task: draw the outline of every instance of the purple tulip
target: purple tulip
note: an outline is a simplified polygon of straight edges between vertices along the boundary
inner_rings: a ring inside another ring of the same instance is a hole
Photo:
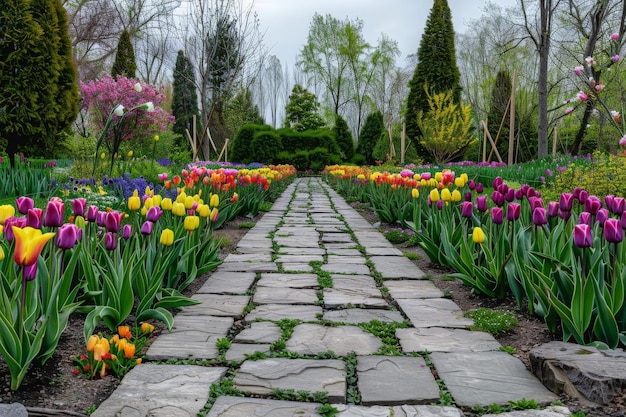
[[[537,197],[533,196],[528,198],[529,204],[530,202],[530,207],[531,211],[538,207],[544,208],[543,201],[540,197]]]
[[[471,191],[466,191],[464,195],[464,201],[472,202],[472,195]]]
[[[502,178],[498,176],[493,180],[492,185],[493,188],[496,189],[503,183],[503,179]]]
[[[34,201],[32,198],[28,197],[18,197],[16,200],[17,210],[18,208],[19,213],[24,214],[22,215],[27,214],[30,209],[34,208]]]
[[[572,212],[570,211],[566,211],[562,210],[559,208],[558,210],[558,214],[560,218],[564,220],[568,220],[571,216]]]
[[[475,191],[476,185],[476,184],[474,180],[472,179],[471,178],[468,182],[468,188],[473,191],[474,189]]]
[[[626,229],[626,211],[623,211],[621,215],[621,219],[622,228],[625,229]]]
[[[163,213],[162,209],[158,206],[152,206],[147,210],[146,215],[146,219],[154,223],[155,222],[160,218]]]
[[[574,243],[577,247],[582,248],[586,248],[591,246],[593,241],[591,231],[591,227],[586,224],[578,224],[574,226],[573,233],[573,237]]]
[[[154,223],[148,220],[142,224],[141,230],[141,234],[145,235],[149,235],[152,234],[153,224]]]
[[[87,212],[87,220],[90,222],[95,222],[97,219],[98,212],[99,210],[97,206],[92,206],[94,205],[90,206],[89,205]]]
[[[551,217],[556,217],[558,214],[559,207],[559,203],[554,201],[552,201],[548,203],[548,216]]]
[[[71,200],[72,208],[73,208],[73,212],[75,216],[84,216],[86,204],[86,199],[84,198],[76,198],[78,199]]]
[[[437,209],[442,210],[443,208],[443,199],[442,201],[441,199],[437,201],[436,204]]]
[[[33,209],[29,209],[26,217],[27,221],[26,220],[27,226],[29,226],[37,229],[41,229],[42,225],[43,214],[43,210],[39,208],[31,208]]]
[[[36,261],[33,265],[25,266],[23,271],[24,275],[24,279],[27,281],[31,281],[35,279],[36,278],[37,270],[37,264]]]
[[[605,238],[608,242],[615,243],[620,243],[623,239],[623,231],[621,226],[621,222],[619,220],[612,218],[608,218],[604,224],[604,234]]]
[[[546,210],[545,208],[541,207],[536,207],[532,212],[532,221],[534,225],[538,226],[542,226],[547,223]]]
[[[115,233],[109,232],[108,231],[105,235],[105,248],[108,250],[115,250],[117,246],[117,239]]]
[[[580,201],[579,199],[581,190],[583,190],[579,187],[575,187],[572,193],[573,197],[578,200]]]
[[[467,218],[471,218],[473,213],[473,203],[471,202],[465,201],[461,203],[461,216]]]
[[[57,235],[56,246],[59,248],[64,250],[71,249],[74,247],[78,240],[78,229],[79,229],[76,225],[69,223],[64,223],[59,229]]]
[[[481,183],[477,183],[475,189],[476,193],[480,194],[484,192],[484,185]]]
[[[584,205],[586,202],[589,196],[588,191],[586,190],[581,190],[578,197],[578,201],[582,204]]]
[[[512,188],[508,188],[505,195],[505,200],[510,203],[511,201],[512,203],[515,199],[515,190]]]
[[[124,215],[123,213],[116,211],[106,212],[105,221],[105,227],[108,232],[117,233],[121,226],[121,221]]]
[[[612,213],[621,215],[621,214],[625,209],[626,200],[622,197],[615,197],[613,201],[613,205],[612,209]]]
[[[500,207],[495,207],[491,209],[492,218],[492,222],[495,224],[502,224],[503,222],[503,209]]]
[[[595,196],[589,196],[586,200],[584,204],[584,209],[589,212],[593,215],[597,214],[602,205],[601,201]],[[582,190],[581,193],[582,195]]]
[[[129,224],[127,224],[123,226],[123,232],[122,237],[127,240],[128,239],[131,237],[132,231],[132,226]]]
[[[604,197],[605,207],[609,209],[610,210],[612,209],[615,196],[613,195],[608,195]]]
[[[521,205],[517,203],[509,203],[507,207],[507,220],[511,221],[515,221],[519,219],[521,214]]]
[[[596,222],[601,226],[605,224],[609,217],[609,213],[607,209],[603,208],[599,210],[598,211],[596,215]]]
[[[491,193],[491,198],[493,202],[496,206],[501,207],[504,205],[504,195],[498,191],[495,191]]]
[[[504,195],[508,192],[509,188],[508,184],[504,183],[502,183],[495,189]]]
[[[561,193],[559,200],[559,208],[563,211],[570,211],[572,210],[573,200],[573,194],[569,193]]]
[[[525,195],[523,192],[524,191],[520,188],[514,191],[514,195],[516,200],[522,200]]]
[[[52,227],[54,228],[59,227],[63,224],[64,220],[64,205],[62,200],[54,197],[48,202],[45,212],[44,216],[43,225],[47,227]]]
[[[6,240],[11,243],[14,239],[13,226],[20,228],[24,228],[27,224],[26,225],[27,219],[24,217],[16,217],[12,216],[5,219],[3,232]]]
[[[584,211],[580,213],[578,221],[579,224],[585,224],[590,226],[592,223],[592,217],[591,213]]]
[[[520,189],[523,195],[527,197],[528,197],[529,190],[532,188],[527,184],[523,184]]]
[[[477,207],[478,211],[482,212],[486,212],[488,210],[487,201],[487,196],[477,196],[476,200],[477,204]]]

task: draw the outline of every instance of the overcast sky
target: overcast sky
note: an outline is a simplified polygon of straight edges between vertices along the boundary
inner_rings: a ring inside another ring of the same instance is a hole
[[[368,43],[375,46],[382,32],[397,43],[402,54],[397,65],[404,66],[406,56],[417,52],[419,44],[428,15],[433,4],[433,0],[255,0],[254,5],[259,17],[261,30],[265,32],[264,42],[270,50],[270,55],[276,55],[284,65],[286,63],[292,68],[295,62],[296,56],[306,42],[312,17],[316,12],[324,16],[328,14],[343,21],[346,17],[352,20],[358,18],[363,21],[363,36]],[[471,29],[467,25],[471,19],[477,19],[482,15],[486,0],[447,0],[451,11],[455,32],[464,33]],[[517,0],[497,0],[496,3],[503,6],[514,6]]]

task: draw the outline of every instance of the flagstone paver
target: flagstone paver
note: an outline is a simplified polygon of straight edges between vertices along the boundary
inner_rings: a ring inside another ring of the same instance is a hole
[[[295,391],[328,392],[329,402],[346,402],[346,394],[345,363],[340,360],[320,360],[300,359],[272,358],[263,360],[243,362],[233,380],[234,386],[241,391],[253,394],[264,395],[270,394],[274,389],[294,389]]]
[[[416,404],[439,402],[439,389],[425,360],[409,354],[419,351],[430,360],[458,406],[487,405],[525,398],[545,402],[555,399],[525,368],[519,359],[497,350],[500,346],[490,335],[466,330],[473,322],[464,317],[459,307],[428,280],[424,273],[319,178],[302,178],[294,181],[239,243],[194,296],[201,304],[184,308],[176,317],[173,331],[163,331],[148,349],[145,361],[175,359],[216,359],[219,353],[216,344],[218,338],[231,337],[231,345],[224,355],[224,360],[240,362],[240,367],[231,367],[235,387],[246,393],[245,397],[219,396],[208,415],[214,417],[321,417],[315,410],[321,404],[251,398],[268,395],[275,389],[328,393],[330,401],[338,409],[337,417],[463,417],[459,408]],[[108,415],[174,417],[195,415],[205,405],[211,385],[225,376],[227,368],[215,366],[158,365],[143,363],[129,373],[115,393],[93,414],[100,417]],[[406,328],[396,330],[403,356],[376,356],[383,343],[380,339],[356,325],[373,321],[403,323]],[[309,357],[305,359],[271,358],[250,361],[247,356],[260,352],[271,356],[270,347],[282,338],[283,333],[277,322],[283,319],[300,320],[285,343],[285,351]],[[356,379],[361,401],[360,405],[347,404],[348,376],[344,359],[313,359],[330,351],[340,358],[357,353]],[[322,262],[321,270],[331,274],[332,288],[321,288],[310,261]],[[375,272],[382,275],[387,298],[371,274]],[[244,318],[240,317],[251,305],[250,300],[257,304]],[[338,324],[333,326],[319,324],[321,320]]]

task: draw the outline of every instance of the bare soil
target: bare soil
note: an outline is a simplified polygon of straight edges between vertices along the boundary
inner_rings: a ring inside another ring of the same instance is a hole
[[[30,416],[85,416],[107,398],[119,384],[119,380],[111,375],[101,379],[91,380],[74,375],[73,359],[84,350],[82,333],[84,316],[73,315],[54,355],[45,365],[33,364],[20,388],[15,391],[10,391],[10,376],[2,358],[0,358],[0,403],[20,402],[28,408]],[[445,278],[451,271],[431,263],[421,248],[404,244],[394,245],[404,252],[417,254],[420,258],[412,261],[422,270],[465,311],[473,310],[482,307],[513,312],[517,318],[519,326],[509,332],[497,335],[496,339],[503,345],[515,348],[517,356],[528,366],[528,353],[534,348],[544,343],[554,340],[560,340],[560,335],[550,333],[540,318],[528,315],[525,311],[518,309],[514,299],[495,300],[475,294],[468,288],[458,281]],[[224,257],[235,249],[239,240],[247,233],[248,228],[239,227],[243,223],[256,222],[263,216],[259,215],[255,219],[238,218],[228,223],[221,229],[215,232],[217,238],[224,238],[219,257]],[[569,407],[572,412],[581,411],[585,412],[587,417],[623,417],[626,400],[626,394],[614,399],[614,403],[607,407],[591,409],[583,407],[575,400],[562,395],[562,404]],[[356,208],[365,219],[374,224],[383,232],[396,226],[379,223],[375,213],[364,206],[357,205]],[[208,275],[196,280],[185,294],[192,295],[206,281]],[[159,335],[164,326],[157,326],[153,334],[153,338]],[[473,415],[470,410],[466,410],[469,416]]]

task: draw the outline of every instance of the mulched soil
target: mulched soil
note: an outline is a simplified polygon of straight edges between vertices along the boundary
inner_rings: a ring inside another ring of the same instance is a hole
[[[33,364],[20,388],[16,391],[10,391],[10,375],[1,357],[0,360],[0,402],[6,403],[17,402],[24,404],[28,409],[31,416],[86,416],[90,409],[94,409],[112,393],[119,384],[119,380],[112,376],[107,376],[103,379],[90,380],[73,374],[74,369],[73,358],[84,351],[83,330],[84,316],[73,315],[54,355],[45,365]],[[477,295],[457,281],[451,281],[444,278],[450,271],[432,264],[418,246],[394,245],[403,251],[418,254],[421,258],[413,261],[420,268],[465,311],[486,307],[498,310],[514,312],[520,325],[508,333],[497,335],[496,339],[504,346],[510,346],[516,349],[516,355],[528,365],[528,352],[539,345],[554,340],[560,340],[560,335],[551,334],[541,319],[529,315],[524,311],[519,310],[513,299],[495,300]],[[578,402],[564,395],[561,402],[573,412],[581,410],[585,412],[587,417],[623,417],[626,400],[626,392],[607,407],[592,409],[582,407]],[[222,258],[235,249],[238,242],[249,229],[239,227],[240,224],[260,220],[260,215],[254,219],[238,218],[216,231],[216,236],[225,238],[225,242],[219,254]],[[381,232],[396,226],[377,223],[376,214],[369,209],[358,206],[354,207],[372,224],[376,224]],[[185,294],[192,295],[209,277],[205,276],[196,280]],[[164,328],[157,324],[153,337],[157,337]],[[472,410],[465,410],[467,416],[473,416]]]

